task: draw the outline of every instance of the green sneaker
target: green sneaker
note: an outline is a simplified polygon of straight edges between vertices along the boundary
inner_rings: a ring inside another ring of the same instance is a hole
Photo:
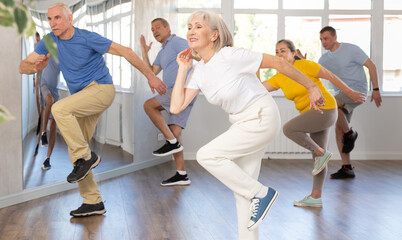
[[[313,168],[312,175],[314,176],[320,173],[325,167],[330,159],[332,155],[332,153],[327,150],[323,156],[319,156],[315,157],[314,170]]]
[[[298,201],[294,201],[294,206],[303,207],[322,207],[322,200],[321,198],[317,199],[313,199],[310,195],[305,196],[302,200]]]

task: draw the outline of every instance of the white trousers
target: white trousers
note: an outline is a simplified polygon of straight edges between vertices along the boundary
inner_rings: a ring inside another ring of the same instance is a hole
[[[238,218],[238,227],[239,239],[249,240],[258,239],[258,229],[251,232],[247,229],[247,225],[250,218],[250,208],[251,200],[260,190],[263,185],[258,180],[262,157],[268,144],[278,135],[280,128],[280,118],[277,106],[273,99],[270,95],[266,95],[258,100],[240,113],[230,115],[229,120],[232,124],[230,128],[225,132],[201,148],[197,153],[197,161],[209,172],[234,192]]]

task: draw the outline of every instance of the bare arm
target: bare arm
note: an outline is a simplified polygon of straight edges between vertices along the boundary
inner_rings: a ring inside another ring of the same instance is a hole
[[[321,67],[316,77],[325,79],[329,80],[332,84],[348,95],[353,101],[362,103],[365,102],[366,98],[364,93],[358,92],[353,90],[338,77],[330,71],[323,67]]]
[[[317,85],[304,75],[298,70],[290,64],[284,60],[282,58],[267,54],[263,54],[263,58],[261,63],[260,68],[273,68],[295,81],[302,85],[308,90],[310,101],[310,109],[313,108],[318,111],[323,112],[317,107],[324,105],[325,100],[320,90]]]
[[[40,55],[36,52],[32,52],[27,58],[22,61],[21,62],[19,66],[19,72],[22,74],[33,74],[39,72],[44,68],[46,67],[50,56],[49,54],[45,55]]]
[[[379,88],[377,72],[375,64],[372,62],[370,58],[369,57],[363,65],[367,67],[369,71],[370,79],[372,84],[372,88]],[[372,102],[374,100],[377,107],[380,107],[382,102],[380,91],[373,91],[372,94],[371,99],[370,101]]]
[[[269,84],[268,81],[265,81],[262,83],[265,88],[270,92],[278,90],[278,89]]]
[[[141,34],[140,41],[142,54],[142,58],[145,64],[153,71],[156,76],[162,69],[160,66],[155,65],[151,65],[149,58],[148,53],[151,48],[152,44],[152,42],[148,45],[146,44],[145,37],[142,35]]]
[[[172,93],[171,101],[170,112],[174,114],[177,114],[184,110],[191,102],[198,93],[199,91],[198,89],[194,89],[184,88],[185,77],[186,77],[188,70],[192,67],[191,53],[190,49],[186,49],[177,55],[177,60],[179,67],[175,84]]]
[[[107,51],[107,53],[109,53],[115,55],[124,57],[130,64],[136,68],[148,79],[148,83],[150,87],[152,92],[154,93],[155,89],[160,95],[162,95],[166,93],[166,84],[161,81],[154,73],[138,56],[131,48],[125,47],[117,43],[113,42]]]

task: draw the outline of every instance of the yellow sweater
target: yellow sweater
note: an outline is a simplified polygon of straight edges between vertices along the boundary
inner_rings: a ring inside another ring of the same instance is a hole
[[[301,113],[309,110],[310,104],[309,97],[307,89],[300,84],[293,80],[280,73],[278,73],[271,78],[267,80],[269,84],[278,89],[281,88],[286,98],[290,100],[294,101],[297,110]],[[293,65],[296,68],[313,81],[320,89],[326,101],[324,106],[318,108],[325,109],[332,109],[337,108],[336,100],[331,94],[325,87],[319,78],[316,77],[321,67],[321,65],[312,61],[306,60],[296,60]]]

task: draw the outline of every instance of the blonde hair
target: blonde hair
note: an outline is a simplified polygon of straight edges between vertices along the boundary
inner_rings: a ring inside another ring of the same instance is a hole
[[[210,11],[196,11],[190,15],[189,20],[188,18],[188,23],[195,18],[204,20],[209,28],[213,31],[218,31],[219,34],[217,39],[214,42],[214,51],[216,52],[223,48],[224,47],[228,46],[232,47],[233,45],[233,39],[232,35],[224,21],[218,14]]]
[[[57,7],[62,7],[63,12],[66,18],[68,18],[70,14],[71,16],[72,14],[71,10],[68,5],[62,2],[58,2],[56,3],[55,3],[48,7],[48,9],[54,8]]]

